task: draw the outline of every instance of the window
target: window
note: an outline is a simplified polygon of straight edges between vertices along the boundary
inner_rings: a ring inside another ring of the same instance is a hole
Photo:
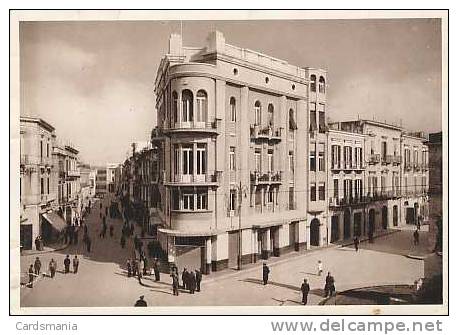
[[[407,166],[411,165],[410,164],[410,150],[406,148],[405,151],[404,164]]]
[[[44,190],[44,179],[42,176],[40,180],[41,181],[41,185],[40,192],[41,190],[40,194],[44,194],[45,193]]]
[[[255,115],[255,125],[260,125],[261,123],[261,104],[258,100],[257,102],[256,100],[254,109]]]
[[[356,166],[358,169],[361,168],[362,156],[362,148],[358,147],[356,148],[355,149],[355,162]]]
[[[316,92],[316,75],[311,75],[310,80],[310,88],[311,92]]]
[[[45,193],[49,194],[50,192],[50,180],[48,176],[47,181],[47,192]]]
[[[326,129],[325,120],[325,106],[324,104],[320,104],[318,105],[319,119],[319,132],[321,133],[325,133]]]
[[[197,113],[196,118],[198,122],[205,122],[207,118],[207,111],[208,107],[207,98],[207,93],[203,90],[199,90],[197,93],[196,101]]]
[[[382,194],[385,193],[386,189],[386,177],[382,175],[381,178],[381,192]]]
[[[270,189],[268,193],[268,197],[267,201],[269,204],[273,204],[274,202],[274,190],[272,189]]]
[[[268,154],[267,156],[268,160],[267,164],[268,162],[268,171],[269,173],[273,173],[274,169],[273,154],[273,150],[268,150]]]
[[[274,118],[273,120],[274,116],[274,108],[273,104],[269,104],[268,107],[268,125],[272,126],[273,124]]]
[[[255,206],[257,207],[261,207],[262,205],[262,197],[261,190],[259,189],[257,189],[255,195]]]
[[[333,181],[334,183],[334,198],[338,199],[339,197],[339,181],[338,179],[334,179]]]
[[[381,157],[382,161],[386,161],[387,151],[387,143],[386,141],[382,141],[381,144]]]
[[[237,197],[236,190],[232,189],[231,191],[230,189],[230,194],[229,205],[230,211],[236,211],[237,205]]]
[[[323,76],[320,76],[319,81],[319,93],[325,93],[325,80]]]
[[[206,173],[206,148],[205,144],[198,144],[197,149],[197,153],[196,151],[197,157],[197,168],[196,166],[197,171],[196,171],[198,175],[201,175]]]
[[[294,156],[292,151],[289,151],[288,160],[289,160],[288,169],[289,167],[289,172],[294,173]]]
[[[354,183],[354,198],[356,199],[360,199],[362,196],[362,180],[360,179],[356,179]]]
[[[230,171],[235,171],[236,169],[235,151],[235,147],[230,147],[229,159]]]
[[[172,110],[173,108],[173,116],[174,122],[178,122],[178,96],[176,91],[173,91],[172,95],[173,105]]]
[[[193,95],[191,91],[189,90],[183,90],[182,95],[182,122],[192,122],[194,118],[193,117]]]
[[[261,172],[261,151],[260,149],[256,149],[255,152],[255,169],[257,172]]]
[[[185,146],[182,148],[183,160],[183,168],[182,173],[185,175],[192,175],[193,173],[193,150],[192,146]]]
[[[316,114],[316,103],[311,103],[310,106],[310,131],[314,131],[317,129]]]
[[[205,190],[198,190],[197,193],[197,210],[206,210],[207,208],[207,191]]]
[[[316,201],[316,184],[311,184],[310,191],[310,200],[312,201]]]
[[[176,188],[172,193],[172,204],[173,210],[179,210],[180,208],[180,195],[178,190]]]
[[[319,143],[319,154],[318,167],[319,171],[325,171],[325,160],[324,153],[325,155],[324,148],[324,143]]]
[[[292,131],[296,130],[297,129],[297,125],[295,119],[295,113],[293,109],[290,109],[289,112],[289,130]]]
[[[294,210],[295,209],[294,196],[294,187],[289,187],[289,208],[290,210]]]
[[[230,116],[231,122],[236,122],[236,101],[234,97],[231,97],[230,100]]]
[[[47,144],[47,155],[45,156],[49,157],[49,150],[50,146],[49,145],[49,141]]]
[[[193,210],[194,208],[194,198],[193,194],[188,194],[184,193],[182,199],[183,197],[183,209],[186,210]]]
[[[341,147],[338,145],[332,145],[331,149],[332,153],[332,164],[333,168],[340,168],[341,162]]]
[[[352,180],[348,179],[345,179],[344,182],[344,198],[346,199],[350,199],[352,195]]]
[[[41,139],[40,144],[40,157],[43,157],[43,142]]]
[[[312,171],[316,171],[316,154],[315,143],[311,143],[310,146],[310,170]]]
[[[323,183],[324,184],[320,184],[319,187],[318,191],[319,195],[319,199],[320,201],[325,200],[325,184]]]
[[[180,158],[180,148],[177,146],[175,146],[174,155],[174,170],[177,175],[181,172],[179,170]]]

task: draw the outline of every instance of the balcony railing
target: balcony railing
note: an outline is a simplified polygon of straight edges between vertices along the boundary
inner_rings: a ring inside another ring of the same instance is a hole
[[[172,123],[172,127],[169,127],[164,123],[163,133],[177,132],[184,131],[199,131],[213,133],[218,133],[221,128],[221,119],[215,117],[215,120],[211,122],[199,121],[178,122]],[[160,133],[158,130],[158,134]]]
[[[380,163],[381,159],[380,154],[373,154],[369,156],[369,164],[376,164]]]
[[[282,132],[282,128],[274,128],[270,126],[267,126],[263,128],[261,126],[257,125],[251,125],[250,128],[250,134],[251,138],[256,139],[262,140],[262,139],[270,141],[281,141]]]
[[[400,165],[401,163],[401,156],[399,155],[393,155],[392,158],[392,164],[395,165]]]
[[[70,177],[80,177],[80,171],[78,170],[68,170],[67,172],[67,176]]]
[[[209,183],[213,184],[220,183],[222,178],[222,171],[215,171],[214,173],[210,174],[199,174],[195,175],[185,174],[177,174],[173,175],[173,178],[172,183],[189,184],[209,184]]]
[[[407,172],[408,171],[412,170],[413,166],[414,165],[409,162],[407,162],[404,164],[404,168]]]
[[[250,174],[250,179],[251,183],[255,185],[260,184],[268,184],[281,183],[283,178],[283,173],[280,171],[263,172],[257,171],[252,171]]]
[[[24,154],[20,156],[20,164],[23,165],[42,165],[49,166],[49,167],[53,166],[53,161],[52,157],[29,155]]]
[[[381,159],[382,164],[387,165],[392,163],[393,161],[393,156],[391,155],[387,155],[383,156],[382,154]]]

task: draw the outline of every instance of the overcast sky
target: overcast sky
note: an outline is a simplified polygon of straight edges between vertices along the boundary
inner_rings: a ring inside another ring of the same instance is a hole
[[[58,137],[68,139],[80,149],[82,159],[91,164],[123,161],[132,141],[148,140],[156,119],[153,85],[160,58],[168,51],[168,39],[171,32],[179,32],[179,23],[175,21],[112,22],[22,22],[20,31],[21,114],[40,116],[55,126]],[[284,21],[183,21],[183,37],[185,46],[204,46],[207,35],[213,29],[221,30],[230,44],[251,49],[285,60],[294,65],[324,68],[328,70],[328,115],[333,121],[354,119],[358,117],[400,123],[408,129],[430,132],[441,130],[441,42],[440,19],[391,19],[387,20],[308,20]]]

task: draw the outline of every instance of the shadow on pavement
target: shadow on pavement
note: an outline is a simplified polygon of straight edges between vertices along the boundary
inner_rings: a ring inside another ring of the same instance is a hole
[[[300,291],[300,287],[295,286],[288,284],[281,283],[270,281],[268,281],[267,285],[271,285],[279,287],[287,288],[296,291]],[[246,278],[248,279],[239,280],[245,282],[246,282],[263,285],[263,281],[258,279],[252,278]]]

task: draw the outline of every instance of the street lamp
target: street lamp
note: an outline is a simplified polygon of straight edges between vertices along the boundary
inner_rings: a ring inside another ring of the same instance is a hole
[[[242,221],[241,217],[242,211],[242,198],[243,194],[246,198],[246,193],[248,189],[246,186],[242,186],[241,180],[236,188],[238,196],[238,214],[239,218],[238,237],[238,255],[237,266],[237,270],[241,270],[242,266]]]

